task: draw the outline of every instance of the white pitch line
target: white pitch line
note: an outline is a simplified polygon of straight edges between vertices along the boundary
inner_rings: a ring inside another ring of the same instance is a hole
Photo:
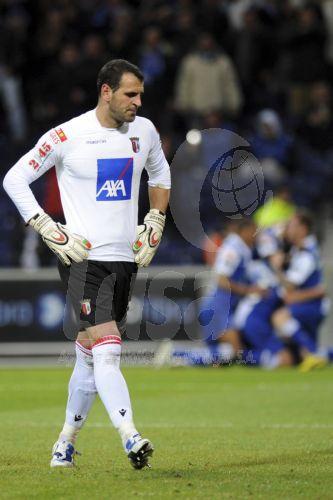
[[[229,422],[211,425],[199,424],[184,424],[162,423],[146,423],[138,422],[138,427],[164,429],[174,429],[178,428],[187,429],[205,429],[207,428],[214,429],[239,428],[239,426]],[[275,423],[271,424],[260,424],[259,429],[308,429],[333,429],[333,423],[325,424],[316,423],[310,424],[306,424],[302,423],[298,424],[290,423]],[[31,421],[30,422],[24,421],[24,426],[51,428],[59,426],[59,422],[49,423],[43,423]],[[97,422],[92,423],[87,423],[85,427],[92,428],[112,428],[112,424]],[[258,427],[254,424],[250,425],[240,426],[243,428],[249,428]]]
[[[138,422],[138,427],[155,428],[167,428],[165,429],[182,428],[196,429],[201,428],[201,429],[210,428],[215,428],[219,429],[237,427],[239,426],[233,424],[229,422],[211,425],[201,424],[183,424],[161,423],[142,423]],[[321,424],[317,423],[311,424],[295,424],[289,423],[279,424],[273,423],[275,424],[264,424],[260,425],[261,429],[327,429],[333,428],[333,424]],[[111,426],[111,424],[106,424],[96,422],[98,423],[87,423],[87,427],[102,428],[107,428]],[[249,427],[257,427],[255,423],[253,426],[249,425],[241,426],[246,428]]]
[[[303,423],[298,424],[286,423],[282,424],[276,423],[278,424],[262,424],[260,427],[263,429],[267,428],[268,429],[329,429],[333,428],[333,423],[329,424],[321,424],[317,423],[311,424],[301,424]]]

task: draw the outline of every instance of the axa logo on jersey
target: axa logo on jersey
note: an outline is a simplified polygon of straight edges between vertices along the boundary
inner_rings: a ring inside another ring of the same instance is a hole
[[[96,192],[96,201],[117,201],[131,199],[131,194],[133,170],[133,158],[113,158],[111,159],[97,159],[98,170]]]

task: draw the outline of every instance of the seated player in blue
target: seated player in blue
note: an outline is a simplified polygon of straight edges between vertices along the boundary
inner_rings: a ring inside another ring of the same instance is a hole
[[[214,280],[214,290],[212,295],[202,299],[199,317],[199,321],[202,328],[202,335],[203,339],[209,347],[211,356],[211,362],[220,362],[220,351],[219,346],[221,342],[230,343],[236,353],[240,347],[239,341],[233,330],[233,315],[240,299],[247,295],[255,293],[261,295],[265,292],[258,285],[251,285],[247,278],[247,266],[252,257],[252,250],[255,240],[256,226],[252,219],[245,218],[238,221],[236,230],[228,235],[219,249],[217,255],[213,270],[215,275]]]
[[[256,260],[249,263],[248,270],[249,280],[267,291],[265,295],[252,294],[242,299],[237,308],[234,315],[234,326],[237,328],[242,345],[241,358],[243,363],[256,366],[260,365],[272,368],[278,366],[291,364],[289,351],[285,347],[283,341],[276,337],[271,322],[272,313],[281,305],[281,300],[278,293],[277,280],[274,274],[265,261]]]
[[[254,252],[255,258],[265,261],[268,266],[270,266],[270,258],[276,254],[285,250],[285,242],[284,237],[286,225],[285,223],[281,223],[270,227],[259,230],[256,239],[255,251]]]
[[[242,299],[237,308],[234,315],[234,324],[240,332],[240,337],[244,345],[244,349],[242,355],[242,361],[247,364],[252,365],[260,365],[271,369],[276,367],[293,365],[295,361],[294,354],[289,345],[284,342],[284,340],[278,337],[272,325],[271,318],[275,310],[282,307],[283,304],[281,290],[277,277],[273,272],[269,264],[271,258],[274,259],[277,254],[281,254],[279,259],[284,259],[282,252],[282,246],[271,243],[264,248],[260,245],[258,253],[263,259],[251,261],[248,266],[248,277],[251,282],[267,290],[266,295],[262,297],[251,295]],[[317,299],[322,292],[321,284],[320,286],[309,287],[306,291],[306,300]]]
[[[257,235],[255,253],[257,259],[250,262],[248,268],[248,276],[250,281],[266,289],[267,293],[263,296],[250,296],[243,299],[236,310],[234,322],[238,329],[243,346],[242,361],[250,365],[260,365],[270,368],[292,364],[292,357],[282,340],[276,336],[271,323],[271,317],[273,313],[282,303],[279,293],[277,278],[270,265],[270,260],[277,254],[284,255],[285,244],[284,239],[285,223],[262,229]]]
[[[275,330],[284,341],[296,347],[302,363],[301,370],[307,371],[313,368],[324,366],[327,361],[317,354],[317,343],[318,329],[327,312],[327,303],[325,295],[318,242],[313,234],[313,224],[311,216],[305,212],[299,212],[292,217],[286,229],[286,237],[292,246],[290,252],[290,261],[286,271],[282,270],[283,263],[279,256],[271,261],[275,268],[276,273],[283,290],[282,297],[285,305],[274,312],[272,316],[272,323]]]

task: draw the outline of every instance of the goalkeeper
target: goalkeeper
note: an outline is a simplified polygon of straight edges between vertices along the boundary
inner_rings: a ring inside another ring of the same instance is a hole
[[[120,370],[121,336],[125,329],[127,307],[138,266],[148,266],[159,246],[165,222],[165,213],[168,205],[170,188],[170,169],[163,153],[156,129],[148,119],[136,116],[141,103],[143,88],[143,76],[139,68],[124,60],[112,60],[103,66],[97,77],[98,102],[97,107],[51,130],[42,136],[33,149],[26,154],[13,166],[4,179],[4,187],[27,224],[33,227],[59,259],[59,271],[78,318],[76,349],[76,361],[70,381],[65,423],[52,452],[51,467],[70,467],[74,466],[75,440],[87,417],[98,392],[113,424],[119,432],[124,448],[134,468],[144,467],[153,451],[152,443],[140,435],[133,422],[131,403],[126,383]],[[65,227],[52,220],[39,205],[28,185],[55,166],[66,223]],[[137,227],[140,177],[145,167],[148,173],[150,209],[142,225]]]

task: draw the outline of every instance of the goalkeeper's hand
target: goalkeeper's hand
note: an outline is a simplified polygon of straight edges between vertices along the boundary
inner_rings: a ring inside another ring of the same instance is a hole
[[[88,251],[91,247],[90,242],[81,236],[75,234],[71,234],[66,228],[59,223],[57,223],[49,216],[43,212],[30,219],[29,224],[41,235],[42,239],[46,244],[57,256],[62,263],[67,266],[70,266],[72,261],[77,262],[81,262],[88,257]]]
[[[144,224],[137,227],[137,232],[136,239],[133,245],[133,250],[135,254],[135,261],[139,267],[145,267],[149,265],[156,252],[161,240],[162,234],[164,228],[166,216],[157,209],[151,209],[144,219]]]

